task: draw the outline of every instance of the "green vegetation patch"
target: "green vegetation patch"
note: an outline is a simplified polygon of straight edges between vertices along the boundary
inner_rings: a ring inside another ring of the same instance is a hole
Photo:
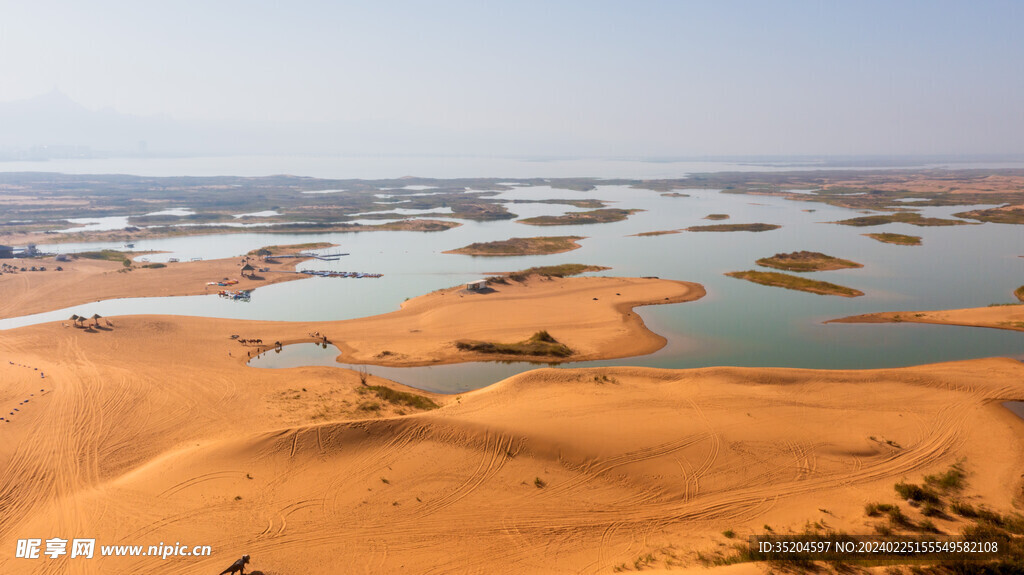
[[[543,255],[560,253],[577,249],[582,246],[575,242],[585,238],[578,236],[558,236],[551,237],[511,238],[507,240],[474,243],[458,249],[446,251],[443,253],[479,256],[507,256],[530,255]]]
[[[1014,291],[1014,295],[1022,302],[1024,302],[1024,286],[1021,286]]]
[[[750,223],[748,224],[718,224],[697,226],[693,226],[686,228],[687,231],[698,232],[734,232],[738,231],[759,232],[769,231],[778,229],[782,226],[778,225],[763,223]]]
[[[101,250],[99,251],[89,251],[72,254],[72,257],[76,258],[80,258],[121,262],[122,261],[128,260],[129,253],[115,250]]]
[[[856,297],[865,295],[861,291],[851,288],[834,284],[776,272],[764,272],[753,270],[726,273],[727,276],[742,279],[763,285],[779,287],[822,295],[835,295],[845,297]]]
[[[526,199],[515,199],[510,201],[506,200],[508,203],[517,204],[543,204],[568,205],[583,209],[592,209],[603,208],[607,205],[605,201],[596,199],[546,199],[542,200]]]
[[[915,212],[899,212],[890,214],[862,216],[833,222],[837,224],[858,227],[866,227],[882,225],[893,223],[904,223],[921,227],[965,225],[971,225],[974,223],[960,220],[953,220],[949,219],[925,217]]]
[[[607,208],[581,212],[572,212],[557,216],[539,216],[518,220],[521,224],[546,226],[559,225],[574,225],[607,223],[625,220],[629,215],[642,210],[630,209]]]
[[[568,357],[574,353],[570,348],[554,339],[547,331],[542,330],[537,332],[527,340],[509,344],[471,340],[461,340],[456,342],[456,347],[463,351],[471,351],[488,354],[534,356],[559,357]]]
[[[870,233],[862,235],[876,240],[880,242],[899,245],[916,246],[921,245],[922,238],[920,236],[916,236],[893,233]]]
[[[756,263],[761,266],[798,272],[806,272],[853,268],[860,268],[864,265],[852,261],[838,258],[817,252],[799,251],[786,254],[782,253],[776,254],[770,258],[757,259]]]
[[[731,217],[727,214],[723,214],[713,213],[713,214],[706,215],[704,219],[709,220],[725,220]]]
[[[283,245],[276,245],[268,246],[248,252],[248,255],[273,255],[293,251],[301,251],[305,250],[326,248],[335,245],[328,242],[315,242],[309,243]]]
[[[496,276],[488,279],[488,283],[507,283],[508,279],[521,282],[533,275],[537,275],[545,277],[556,277],[560,278],[578,275],[583,273],[606,270],[611,268],[599,266],[580,264],[562,264],[558,265],[533,267],[501,276]]]
[[[365,386],[358,388],[360,394],[372,393],[376,395],[379,399],[391,404],[401,406],[424,410],[429,410],[436,409],[440,407],[437,403],[427,397],[411,393],[399,391],[384,386],[375,385],[371,386]]]

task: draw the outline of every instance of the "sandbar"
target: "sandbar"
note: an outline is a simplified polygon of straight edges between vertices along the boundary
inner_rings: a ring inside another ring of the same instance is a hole
[[[240,290],[307,278],[306,275],[281,272],[293,272],[297,263],[308,261],[302,258],[283,259],[279,261],[263,262],[254,257],[250,258],[250,264],[258,268],[270,268],[270,272],[254,272],[252,276],[240,274],[244,264],[243,257],[169,263],[163,268],[143,268],[144,262],[136,261],[131,271],[125,271],[122,262],[81,258],[63,262],[57,261],[52,257],[40,258],[0,260],[4,263],[21,267],[46,267],[46,271],[7,273],[0,274],[0,318],[23,316],[107,299],[141,297],[157,297],[214,294],[223,289]],[[239,280],[238,284],[228,287],[208,286],[208,282],[224,279]],[[274,255],[292,254],[307,248],[290,249],[286,246],[279,246]],[[55,271],[60,266],[64,271]]]
[[[1024,331],[1024,304],[1002,304],[985,307],[927,311],[904,311],[871,313],[829,320],[825,323],[900,323],[904,322],[938,324],[993,328],[1020,331]]]

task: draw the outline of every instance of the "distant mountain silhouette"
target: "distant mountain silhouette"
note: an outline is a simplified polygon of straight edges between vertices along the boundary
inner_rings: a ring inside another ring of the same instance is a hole
[[[165,117],[143,117],[124,114],[108,109],[96,111],[86,108],[58,90],[23,100],[0,103],[0,146],[7,148],[70,147],[87,147],[98,150],[127,151],[139,151],[141,142],[146,142],[151,138],[164,139],[169,135],[181,131],[174,121]]]

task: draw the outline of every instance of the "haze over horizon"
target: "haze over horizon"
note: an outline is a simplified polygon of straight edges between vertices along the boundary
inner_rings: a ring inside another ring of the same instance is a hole
[[[151,154],[458,154],[658,157],[767,155],[1024,155],[1024,57],[1024,38],[1015,30],[1024,10],[1018,3],[870,2],[842,5],[799,3],[521,3],[497,6],[466,2],[336,5],[322,1],[293,6],[233,2],[156,5],[114,1],[87,6],[71,2],[46,1],[6,4],[0,32],[0,150],[60,145]]]

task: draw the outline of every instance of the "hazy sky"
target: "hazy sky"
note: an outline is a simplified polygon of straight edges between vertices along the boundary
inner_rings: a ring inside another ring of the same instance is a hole
[[[24,99],[57,89],[88,108],[144,116],[163,115],[185,123],[309,132],[326,147],[354,151],[363,137],[380,152],[635,155],[749,154],[1024,153],[1024,3],[1012,1],[700,2],[481,2],[278,2],[242,1],[106,2],[0,0],[0,102]]]

